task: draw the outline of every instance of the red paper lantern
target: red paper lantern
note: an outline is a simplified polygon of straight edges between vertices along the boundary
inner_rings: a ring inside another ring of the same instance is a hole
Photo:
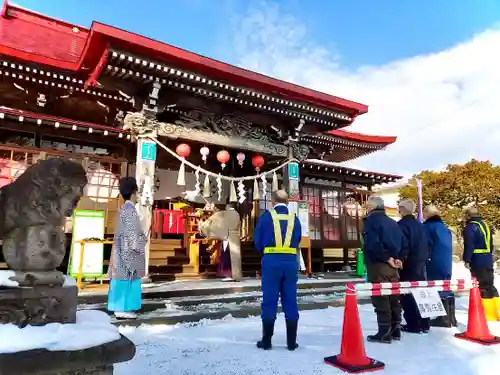
[[[230,160],[230,155],[227,150],[222,150],[217,153],[217,159],[221,164],[222,168],[224,168],[229,160]]]
[[[252,164],[255,168],[258,172],[262,166],[263,166],[265,162],[263,157],[259,155],[256,155],[252,157]]]
[[[190,154],[191,150],[190,146],[188,144],[182,143],[177,146],[176,151],[177,155],[178,155],[183,158],[187,158]]]

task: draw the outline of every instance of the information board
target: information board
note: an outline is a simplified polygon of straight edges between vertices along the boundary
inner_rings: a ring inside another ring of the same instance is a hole
[[[288,205],[289,211],[296,214],[301,224],[302,232],[302,237],[309,237],[309,205],[307,201],[289,201]]]
[[[446,311],[443,305],[438,292],[436,288],[416,288],[410,290],[416,302],[421,318],[434,318],[447,315]]]
[[[77,241],[88,239],[103,239],[105,234],[105,212],[96,210],[74,210],[73,221],[72,240],[70,258],[68,269],[71,276],[77,276],[79,272],[81,244]],[[104,254],[103,249],[104,245],[99,243],[85,244],[82,272],[82,278],[101,277],[103,273]]]

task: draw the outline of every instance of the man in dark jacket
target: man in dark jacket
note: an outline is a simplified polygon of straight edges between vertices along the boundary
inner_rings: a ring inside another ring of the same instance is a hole
[[[385,211],[383,198],[375,196],[371,196],[366,203],[367,215],[364,219],[364,229],[363,233],[365,262],[367,267],[367,273],[368,281],[372,283],[389,282],[399,282],[399,277],[397,267],[397,261],[402,245],[402,234],[396,222],[387,216]],[[401,309],[399,296],[393,295],[391,296],[376,296],[371,298],[377,316],[378,328],[377,334],[368,336],[367,339],[372,342],[391,343],[392,340],[399,340],[401,337],[400,325],[401,321]]]
[[[433,205],[427,205],[422,212],[425,220],[424,225],[427,233],[429,248],[429,259],[426,267],[427,275],[427,280],[451,280],[452,274],[453,240],[451,231],[446,225],[440,216],[440,213],[437,207]],[[449,291],[441,291],[439,294],[447,315],[438,317],[430,321],[430,326],[447,327],[457,326],[455,314],[455,298],[453,292]]]
[[[426,280],[426,263],[429,256],[429,252],[427,236],[425,228],[423,224],[415,218],[414,214],[416,206],[414,202],[410,200],[403,200],[398,203],[398,210],[401,217],[398,224],[403,234],[403,246],[398,259],[402,262],[402,268],[400,272],[400,281],[422,281]],[[421,318],[416,302],[411,294],[406,294],[401,296],[401,302],[406,325],[401,327],[404,332],[415,333],[428,332],[430,328],[430,323],[428,318]]]
[[[479,286],[486,317],[488,320],[495,321],[499,319],[499,311],[500,307],[499,300],[499,294],[494,285],[493,248],[493,234],[488,224],[481,217],[476,207],[471,207],[465,210],[464,219],[466,223],[463,233],[464,243],[464,253],[463,257],[466,267],[470,269],[471,275],[477,279]]]

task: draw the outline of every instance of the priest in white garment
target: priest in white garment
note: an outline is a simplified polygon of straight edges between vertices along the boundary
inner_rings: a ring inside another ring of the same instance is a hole
[[[218,211],[200,225],[201,232],[206,236],[216,238],[222,241],[222,246],[219,264],[218,275],[227,281],[240,281],[242,277],[241,246],[241,219],[233,204],[229,203],[224,211]]]

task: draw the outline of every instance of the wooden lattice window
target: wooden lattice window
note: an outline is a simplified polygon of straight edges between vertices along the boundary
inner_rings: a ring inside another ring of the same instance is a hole
[[[303,199],[309,202],[309,219],[310,225],[309,232],[311,240],[321,240],[321,217],[322,213],[321,204],[321,193],[319,188],[315,187],[304,187],[302,190],[302,195]]]
[[[321,194],[322,206],[321,204],[323,223],[323,229],[322,234],[324,240],[332,240],[337,241],[341,239],[340,233],[341,233],[340,223],[341,207],[341,202],[340,193],[338,190],[330,189],[323,189]]]

